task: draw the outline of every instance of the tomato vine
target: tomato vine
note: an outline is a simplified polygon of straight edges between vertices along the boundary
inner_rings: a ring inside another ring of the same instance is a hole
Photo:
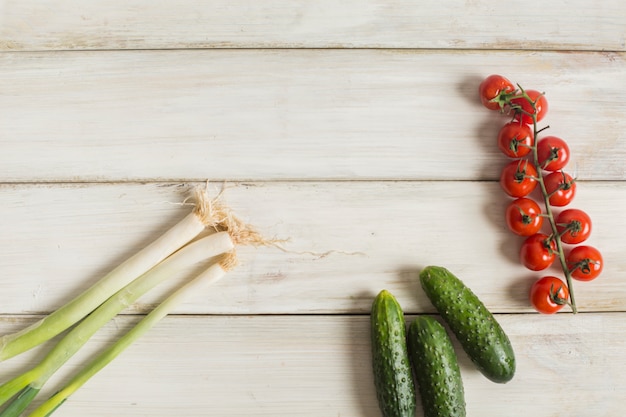
[[[570,158],[570,149],[564,140],[555,136],[538,137],[550,126],[539,127],[538,122],[545,118],[548,108],[548,102],[544,94],[536,90],[525,90],[519,84],[515,85],[502,75],[493,74],[484,79],[479,86],[479,96],[484,107],[513,117],[498,133],[497,144],[504,155],[515,160],[504,166],[500,179],[500,184],[504,192],[516,200],[507,207],[506,218],[507,225],[511,231],[526,238],[520,249],[520,262],[530,270],[539,271],[546,269],[558,258],[565,280],[564,290],[555,290],[555,281],[561,278],[550,277],[551,286],[534,284],[531,291],[530,302],[537,311],[548,314],[558,311],[567,303],[574,314],[578,311],[574,297],[573,280],[588,281],[596,278],[603,269],[603,261],[599,250],[590,246],[576,246],[566,255],[565,245],[576,245],[588,239],[591,229],[591,222],[588,215],[581,210],[569,209],[556,216],[553,209],[570,205],[576,193],[576,180],[563,170]],[[528,203],[529,195],[535,188],[539,188],[545,213],[537,213],[537,209]],[[542,224],[547,224],[545,233],[540,231]],[[539,217],[548,222],[534,221]],[[542,277],[540,281],[545,282],[548,278]],[[546,296],[550,302],[546,303]]]

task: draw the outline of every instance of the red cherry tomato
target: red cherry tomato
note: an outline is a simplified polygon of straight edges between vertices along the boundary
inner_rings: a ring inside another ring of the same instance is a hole
[[[570,175],[562,171],[556,171],[558,172],[553,172],[544,177],[544,182],[546,190],[549,196],[549,201],[550,205],[560,207],[568,205],[574,199],[576,188],[576,184]]]
[[[535,110],[530,102],[525,98],[517,98],[510,100],[510,102],[514,109],[515,113],[515,119],[520,121],[523,123],[531,125],[533,124],[533,115],[536,115],[536,121],[539,122],[545,117],[548,109],[548,102],[544,95],[538,91],[534,90],[526,90],[526,93],[531,101],[535,103]]]
[[[562,309],[565,304],[567,304],[569,297],[569,292],[564,282],[559,278],[552,276],[544,276],[535,282],[532,286],[530,292],[530,301],[535,310],[543,314],[553,314]]]
[[[548,268],[555,261],[557,252],[556,245],[553,239],[542,233],[536,233],[525,240],[522,245],[520,251],[520,259],[523,265],[530,270],[537,271]]]
[[[561,241],[568,244],[578,244],[586,240],[589,236],[591,232],[591,219],[584,211],[577,209],[568,209],[563,211],[557,216],[556,221],[557,229],[559,233]]]
[[[513,93],[516,89],[514,85],[509,80],[502,76],[494,74],[489,76],[482,81],[479,86],[479,96],[482,104],[487,108],[491,110],[501,110],[506,102],[506,94]]]
[[[555,136],[547,136],[540,140],[537,144],[538,166],[547,171],[557,171],[563,169],[568,162],[570,157],[569,147],[565,141]]]
[[[527,125],[516,121],[505,124],[500,130],[497,139],[499,149],[507,156],[511,158],[520,158],[526,156],[531,150],[534,143],[534,139],[532,129]]]
[[[509,195],[516,198],[525,196],[532,192],[536,186],[538,173],[534,166],[528,160],[518,160],[513,161],[503,168],[500,179],[500,184],[503,190]]]
[[[572,278],[583,281],[590,281],[596,278],[601,272],[603,268],[603,260],[600,252],[596,248],[589,246],[581,245],[573,248],[567,256],[566,259],[567,266],[570,271]]]
[[[509,229],[514,233],[521,236],[530,236],[539,232],[543,223],[543,218],[541,215],[541,208],[535,201],[529,198],[522,197],[511,202],[507,208],[505,213],[506,223]]]

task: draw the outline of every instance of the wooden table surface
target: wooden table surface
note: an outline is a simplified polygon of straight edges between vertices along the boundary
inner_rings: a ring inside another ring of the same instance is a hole
[[[622,417],[626,386],[626,164],[626,6],[622,0],[553,2],[326,0],[229,0],[161,2],[142,0],[108,2],[0,0],[0,333],[19,329],[74,297],[184,216],[190,209],[183,203],[193,187],[205,184],[241,217],[269,237],[288,238],[287,253],[271,248],[240,248],[240,266],[204,294],[197,294],[95,377],[56,412],[58,416],[303,416],[380,417],[373,388],[368,314],[374,295],[384,287],[396,295],[409,317],[434,311],[418,285],[417,272],[428,264],[445,266],[463,279],[495,314],[512,340],[518,360],[517,374],[509,384],[493,384],[477,372],[458,346],[469,416]],[[542,90],[548,96],[550,133],[565,138],[573,152],[568,168],[578,178],[578,193],[572,205],[589,213],[595,226],[588,243],[601,249],[606,265],[603,275],[591,283],[574,283],[580,312],[541,316],[529,307],[527,293],[537,274],[522,268],[517,258],[520,239],[507,232],[502,213],[508,201],[496,182],[506,161],[495,146],[495,135],[505,119],[482,108],[476,96],[480,80],[497,72],[528,88]],[[94,354],[135,323],[174,287],[176,282],[157,288],[106,326],[51,380],[47,395]],[[46,351],[48,344],[0,364],[2,380],[21,373]]]

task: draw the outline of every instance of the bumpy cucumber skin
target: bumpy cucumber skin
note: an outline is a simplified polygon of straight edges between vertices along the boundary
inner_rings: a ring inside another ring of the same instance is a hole
[[[464,390],[459,366],[453,345],[444,327],[434,318],[426,316],[419,316],[410,324],[408,332],[408,344],[409,354],[418,386],[424,412],[424,417],[466,417]]]
[[[414,417],[416,408],[415,389],[406,341],[406,326],[404,316],[401,307],[393,295],[386,290],[382,290],[376,297],[372,305],[371,318],[372,359],[373,363],[374,379],[377,397],[380,408],[384,417]]]
[[[420,283],[426,294],[477,368],[490,380],[497,383],[505,383],[511,380],[515,373],[516,364],[514,352],[509,338],[491,313],[472,291],[460,280],[445,268],[436,266],[428,266],[420,272]]]

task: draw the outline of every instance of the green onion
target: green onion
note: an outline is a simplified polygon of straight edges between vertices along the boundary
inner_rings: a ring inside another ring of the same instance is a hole
[[[227,255],[217,263],[212,264],[209,268],[171,295],[134,327],[79,371],[69,382],[31,413],[29,417],[40,417],[49,416],[71,395],[75,392],[93,376],[102,369],[163,318],[189,297],[203,290],[203,288],[221,279],[234,264],[233,259]]]
[[[33,398],[52,375],[68,360],[106,323],[154,287],[181,269],[207,259],[232,250],[235,246],[227,232],[219,232],[193,242],[184,247],[120,290],[101,305],[72,329],[47,355],[43,360],[32,369],[0,386],[0,406],[21,391],[21,393],[14,402],[19,402],[19,406],[11,404],[8,409],[0,413],[0,417],[17,416],[31,403],[22,399],[27,392]]]
[[[26,351],[54,337],[76,323],[91,312],[113,294],[157,264],[197,236],[208,226],[216,226],[217,221],[213,216],[213,210],[212,203],[203,192],[198,189],[196,193],[196,206],[193,212],[188,215],[156,240],[120,265],[105,276],[97,283],[77,297],[44,318],[20,331],[0,337],[0,362]]]

